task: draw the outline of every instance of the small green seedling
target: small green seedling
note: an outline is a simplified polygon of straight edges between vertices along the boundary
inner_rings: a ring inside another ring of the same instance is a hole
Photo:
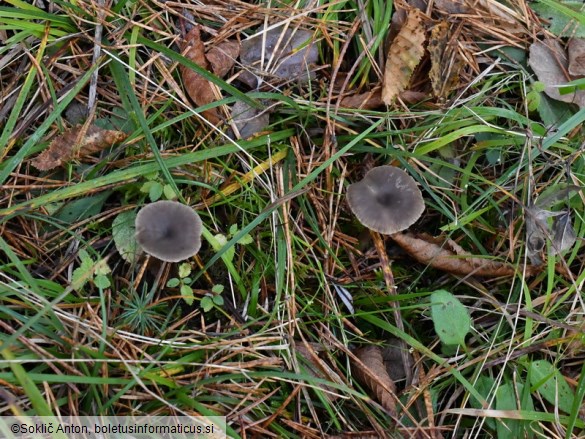
[[[212,287],[211,294],[207,295],[201,299],[201,306],[204,312],[208,312],[215,306],[222,306],[224,303],[223,297],[221,295],[224,289],[224,285],[215,285]]]
[[[164,194],[164,198],[168,200],[173,200],[177,198],[177,196],[173,189],[171,185],[161,183],[159,174],[157,173],[147,174],[146,177],[147,181],[143,183],[140,189],[140,192],[148,194],[150,201],[153,202],[158,201]]]
[[[191,286],[192,280],[189,276],[191,274],[192,266],[188,263],[182,263],[179,268],[178,278],[172,278],[167,281],[167,287],[172,288],[180,287],[180,291],[183,299],[188,305],[192,305],[194,300],[194,296],[193,291]]]
[[[109,288],[111,284],[107,275],[112,272],[105,259],[94,261],[86,250],[82,249],[78,253],[81,262],[79,267],[73,271],[72,280],[72,285],[74,289],[81,290],[89,280],[92,280],[95,286],[101,289]]]
[[[227,243],[231,238],[237,234],[239,230],[237,225],[233,224],[230,228],[227,236],[223,234],[217,234],[212,238],[214,238],[210,243],[216,252],[220,251]],[[243,245],[247,245],[253,243],[253,238],[249,234],[245,234],[238,242],[238,244]],[[231,262],[235,255],[235,250],[233,246],[224,253],[227,260]]]

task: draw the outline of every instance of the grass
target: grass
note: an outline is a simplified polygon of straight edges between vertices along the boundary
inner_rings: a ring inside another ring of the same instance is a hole
[[[548,209],[571,212],[577,241],[567,250],[555,255],[547,238],[544,262],[534,277],[522,274],[529,262],[526,246],[526,211],[538,197],[572,185],[584,187],[585,165],[582,156],[584,110],[537,93],[541,107],[529,109],[536,80],[525,59],[534,35],[545,32],[542,23],[521,13],[508,23],[488,8],[481,17],[464,11],[451,21],[458,26],[458,53],[467,60],[456,87],[444,101],[431,96],[428,58],[416,70],[410,86],[422,98],[374,108],[346,108],[341,99],[380,88],[390,23],[403,5],[377,1],[238,3],[202,6],[192,0],[176,4],[146,1],[54,2],[46,10],[33,3],[9,0],[0,9],[0,102],[0,319],[2,414],[151,415],[155,414],[226,415],[230,437],[328,437],[359,436],[578,437],[585,431],[583,361],[583,194],[573,190]],[[495,278],[454,275],[417,262],[390,238],[373,235],[357,222],[344,199],[347,185],[362,178],[368,168],[384,164],[402,167],[417,181],[426,201],[426,213],[409,231],[451,239],[471,254],[517,266],[516,276]],[[320,64],[312,81],[303,84],[267,77],[260,90],[251,90],[237,78],[246,67],[237,62],[226,78],[217,77],[180,53],[183,26],[200,23],[208,49],[225,39],[247,39],[265,22],[298,25],[314,33]],[[179,275],[179,264],[165,264],[144,256],[129,260],[120,256],[111,226],[117,217],[167,195],[197,208],[205,226],[203,250],[187,262],[191,271]],[[92,122],[127,132],[127,140],[42,173],[30,161],[73,125],[67,113],[76,105],[88,113]],[[447,289],[466,307],[473,323],[464,346],[442,346],[431,316],[431,293]],[[212,108],[227,108],[239,100],[259,109],[271,107],[270,126],[246,140],[232,140],[226,126],[212,126],[202,114]],[[358,348],[372,345],[405,349],[413,367],[396,382],[388,404],[384,367],[395,373],[400,366],[389,362],[374,367],[376,379],[361,380]],[[179,65],[193,69],[220,89],[222,98],[198,108],[186,95]],[[220,294],[224,304],[204,312],[200,301]],[[182,286],[188,286],[196,299],[190,304],[182,298]],[[438,4],[429,13],[435,21],[447,15]],[[341,288],[351,295],[353,311],[340,299]],[[524,2],[513,0],[508,7],[521,12]],[[391,260],[390,271],[381,269],[385,260]],[[583,17],[571,9],[571,19]]]

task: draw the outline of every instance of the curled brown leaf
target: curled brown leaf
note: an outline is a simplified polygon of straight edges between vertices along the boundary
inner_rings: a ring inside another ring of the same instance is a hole
[[[226,40],[211,48],[205,55],[206,59],[210,63],[213,73],[219,77],[224,77],[233,66],[240,53],[240,43],[236,41]]]
[[[36,168],[42,171],[51,170],[72,160],[82,158],[103,150],[110,147],[115,144],[121,142],[127,138],[127,134],[121,131],[107,130],[92,124],[84,133],[82,125],[77,125],[67,130],[58,136],[51,142],[50,146],[30,162]]]
[[[390,237],[411,256],[419,262],[440,270],[459,275],[472,275],[488,277],[514,276],[519,270],[512,265],[496,261],[476,257],[468,253],[452,240],[448,240],[444,245],[439,244],[428,237],[425,239],[405,233],[396,233]],[[527,275],[533,275],[538,271],[538,267],[529,265],[524,268]]]
[[[214,102],[220,94],[216,86],[188,67],[181,65],[180,70],[185,89],[190,98],[194,101],[196,105],[201,106]],[[184,56],[206,70],[209,70],[210,65],[205,55],[205,50],[203,42],[201,41],[200,26],[195,26],[192,30],[188,32],[184,39],[182,47]],[[213,108],[202,112],[203,116],[210,122],[216,125],[222,121],[218,108]]]

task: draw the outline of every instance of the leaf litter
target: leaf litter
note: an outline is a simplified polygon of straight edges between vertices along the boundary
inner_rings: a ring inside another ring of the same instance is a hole
[[[96,125],[90,125],[85,131],[82,125],[76,125],[59,135],[50,143],[49,147],[31,161],[31,164],[36,168],[42,171],[48,171],[65,164],[74,159],[80,159],[91,155],[101,151],[123,141],[127,138],[127,134],[121,131],[104,129]]]
[[[240,59],[244,69],[240,74],[239,79],[250,87],[255,90],[261,85],[265,78],[275,77],[281,80],[295,80],[301,82],[306,82],[315,77],[315,73],[311,70],[318,61],[319,54],[313,32],[297,28],[289,28],[279,25],[260,32],[242,42]]]
[[[408,87],[412,75],[419,64],[425,52],[424,44],[426,40],[426,29],[424,23],[424,14],[418,9],[415,8],[410,10],[406,22],[394,40],[389,50],[386,61],[382,93],[382,101],[388,105],[391,105],[400,93]]]
[[[235,41],[225,41],[213,47],[206,53],[204,44],[201,38],[201,31],[200,26],[195,26],[185,35],[182,45],[182,51],[185,57],[206,70],[211,71],[219,77],[224,77],[230,70],[233,66],[239,54],[240,48],[239,44]],[[203,106],[212,103],[221,98],[221,92],[217,86],[186,66],[181,65],[180,70],[184,86],[187,93],[197,106]],[[212,108],[202,112],[202,115],[211,123],[218,126],[223,120],[219,108]]]
[[[558,41],[549,38],[542,42],[539,41],[532,44],[529,51],[529,65],[535,73],[539,81],[545,84],[545,93],[553,99],[569,103],[575,103],[581,108],[585,108],[585,91],[581,90],[565,94],[561,94],[559,90],[559,86],[565,85],[573,79],[566,73],[568,70],[568,60],[564,49]]]
[[[367,346],[353,351],[359,362],[352,358],[352,373],[358,381],[364,385],[373,393],[380,404],[394,416],[396,415],[396,387],[394,382],[388,373],[380,347],[376,346]]]

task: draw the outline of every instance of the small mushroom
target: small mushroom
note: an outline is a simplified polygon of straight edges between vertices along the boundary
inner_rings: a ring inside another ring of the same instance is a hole
[[[347,192],[347,200],[352,211],[363,225],[370,229],[383,234],[393,234],[405,230],[420,218],[425,208],[421,192],[418,188],[414,179],[401,169],[391,166],[380,166],[370,170],[361,181],[349,185]]]
[[[145,252],[163,261],[170,262],[178,262],[194,255],[199,251],[201,244],[202,222],[198,214],[190,207],[175,201],[158,201],[147,205],[138,212],[135,223],[136,227],[136,239]]]

